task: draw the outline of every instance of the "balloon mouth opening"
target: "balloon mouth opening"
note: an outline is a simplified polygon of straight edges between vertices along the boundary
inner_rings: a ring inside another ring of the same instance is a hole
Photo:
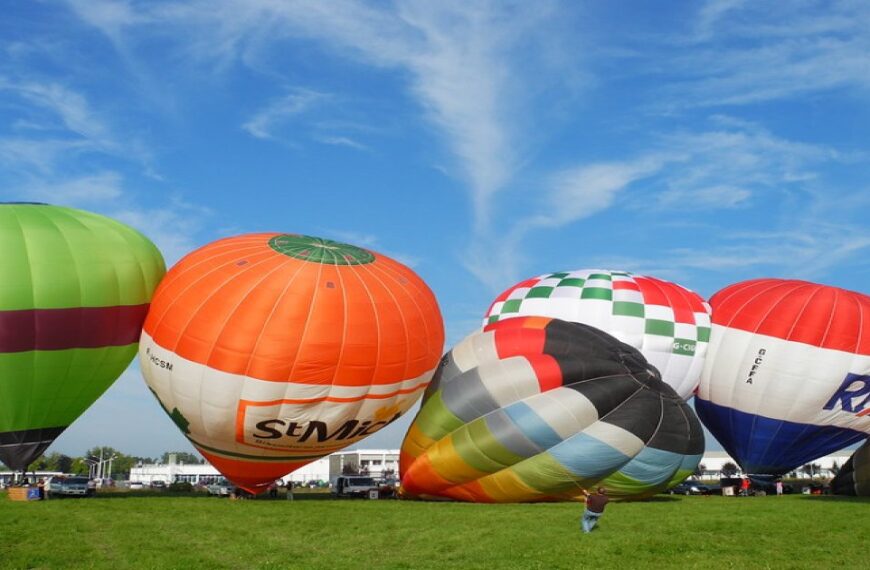
[[[248,483],[240,484],[234,482],[235,486],[246,492],[254,495],[258,495],[263,493],[268,490],[272,483]]]

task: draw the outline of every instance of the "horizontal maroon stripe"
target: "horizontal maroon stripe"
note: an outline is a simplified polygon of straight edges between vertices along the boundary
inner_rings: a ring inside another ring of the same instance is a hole
[[[96,348],[110,346],[125,346],[139,341],[142,326],[149,307],[147,303],[139,306],[86,307],[59,309],[43,309],[0,311],[0,353],[22,352],[36,350],[58,350],[80,348]]]

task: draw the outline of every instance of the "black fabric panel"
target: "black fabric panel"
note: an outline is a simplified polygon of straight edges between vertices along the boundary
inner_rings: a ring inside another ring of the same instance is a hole
[[[854,463],[853,465],[854,455],[847,460],[847,461],[841,468],[839,472],[831,481],[831,491],[837,495],[844,495],[853,496],[857,495],[855,480]]]
[[[703,430],[697,417],[687,404],[681,400],[677,400],[662,398],[661,423],[658,429],[648,443],[649,447],[689,455],[700,454],[704,452],[705,444]]]
[[[653,366],[649,364],[639,351],[596,328],[584,324],[567,322],[554,319],[546,326],[546,338],[544,352],[556,359],[567,374],[579,374],[583,377],[590,378],[621,373],[642,376],[651,376],[660,380],[660,374]]]
[[[622,375],[584,378],[567,385],[564,387],[577,391],[592,402],[598,413],[598,418],[604,418],[634,394],[641,388],[641,384],[632,376],[621,374]]]
[[[5,432],[0,433],[0,460],[13,471],[23,471],[45,451],[51,444],[67,427],[43,428]]]
[[[645,443],[649,442],[656,433],[660,432],[662,416],[662,401],[659,394],[650,390],[641,388],[636,390],[634,394],[625,399],[622,404],[601,419],[605,422],[619,427],[635,435]]]
[[[554,320],[548,324],[544,352],[555,358],[562,370],[565,386],[581,393],[594,404],[602,420],[627,430],[655,448],[682,454],[703,453],[705,443],[701,424],[696,415],[671,387],[662,380],[659,371],[647,362],[639,351],[596,328],[583,324]]]

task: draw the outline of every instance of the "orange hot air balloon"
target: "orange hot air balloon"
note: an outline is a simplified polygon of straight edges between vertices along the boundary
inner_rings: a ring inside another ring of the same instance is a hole
[[[191,253],[171,269],[156,291],[141,337],[140,353],[141,369],[148,385],[170,417],[197,448],[225,477],[253,493],[263,491],[271,482],[308,463],[363,439],[398,418],[416,402],[431,379],[444,345],[443,322],[433,293],[411,269],[385,256],[354,246],[308,236],[264,233],[221,239]]]

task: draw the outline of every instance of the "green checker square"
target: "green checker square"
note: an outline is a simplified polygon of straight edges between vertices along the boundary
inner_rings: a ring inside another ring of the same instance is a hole
[[[638,317],[643,318],[645,315],[645,307],[642,303],[638,303],[621,301],[615,301],[613,304],[613,315]]]
[[[491,324],[498,321],[499,319],[499,315],[491,315],[488,319],[487,323],[490,324]]]
[[[525,298],[549,298],[553,291],[554,287],[544,286],[539,287],[535,287],[531,288]]]
[[[581,295],[581,299],[591,299],[612,300],[612,291],[611,289],[596,287],[587,287],[589,288],[584,288]]]
[[[518,313],[523,299],[510,299],[505,302],[502,309],[501,314],[510,313]]]
[[[668,336],[673,337],[675,333],[674,322],[654,319],[650,319],[646,321],[645,328],[645,333],[647,334],[659,336]]]
[[[560,281],[558,285],[560,287],[566,286],[583,287],[586,279],[580,278],[573,277],[575,278],[565,278]]]
[[[674,340],[672,353],[680,355],[693,356],[696,351],[696,340],[676,338]]]
[[[711,329],[710,327],[697,327],[697,342],[703,342],[708,343],[710,339]]]
[[[597,273],[593,273],[588,276],[587,279],[590,280],[594,279],[612,281],[612,277],[611,274]]]
[[[551,274],[546,277],[547,279],[551,278],[555,278],[562,279],[568,276],[570,274],[566,272],[558,272],[560,273],[555,273]]]

